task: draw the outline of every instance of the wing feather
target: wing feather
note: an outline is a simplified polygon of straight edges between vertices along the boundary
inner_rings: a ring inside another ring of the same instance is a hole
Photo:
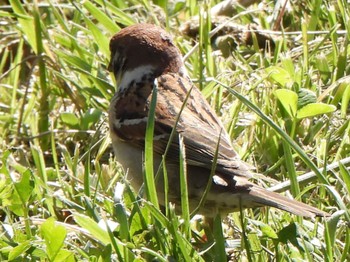
[[[238,155],[233,149],[231,145],[230,139],[222,124],[208,103],[203,97],[198,89],[187,79],[174,74],[166,74],[158,78],[158,96],[156,112],[156,125],[165,125],[171,127],[176,126],[177,133],[183,137],[186,150],[187,165],[199,166],[211,169],[218,142],[219,142],[219,148],[217,164],[217,172],[227,175],[237,175],[250,177],[250,173],[251,167],[239,159]],[[178,159],[178,140],[175,138],[171,145],[169,154]],[[188,97],[187,104],[182,111],[178,123],[175,122],[188,93],[191,92]],[[168,143],[169,136],[156,142],[156,144]],[[156,147],[161,149],[161,146]]]

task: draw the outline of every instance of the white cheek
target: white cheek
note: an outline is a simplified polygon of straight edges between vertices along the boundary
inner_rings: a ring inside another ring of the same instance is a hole
[[[134,83],[141,82],[143,76],[150,74],[153,72],[154,72],[154,67],[150,65],[143,65],[133,69],[125,71],[121,77],[119,86],[119,90],[122,91],[129,86],[132,81],[136,82]]]
[[[122,128],[124,126],[128,126],[137,125],[141,123],[147,123],[148,119],[148,117],[143,117],[145,118],[128,119],[123,120],[122,123],[121,123],[119,119],[116,119],[115,123],[115,127],[118,129]]]

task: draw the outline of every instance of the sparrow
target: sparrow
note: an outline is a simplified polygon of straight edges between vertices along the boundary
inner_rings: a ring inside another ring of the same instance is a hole
[[[133,188],[138,191],[143,183],[143,166],[146,129],[151,102],[153,90],[157,88],[157,97],[155,111],[153,146],[154,154],[154,170],[158,169],[168,144],[169,146],[165,159],[165,165],[169,183],[168,200],[177,206],[181,205],[180,179],[180,162],[179,157],[180,151],[179,140],[183,141],[185,152],[189,205],[191,210],[195,210],[200,201],[209,182],[211,190],[207,193],[204,203],[198,212],[207,217],[213,217],[218,214],[235,212],[245,208],[268,206],[284,210],[294,214],[306,217],[323,217],[329,214],[316,208],[268,190],[250,181],[252,177],[252,167],[241,160],[231,144],[231,140],[219,118],[199,90],[193,84],[187,74],[180,51],[175,45],[170,35],[163,28],[150,24],[136,24],[122,29],[111,38],[110,43],[111,56],[108,70],[113,73],[117,83],[117,90],[111,101],[109,111],[109,123],[111,140],[117,161],[122,165]],[[160,204],[164,206],[164,186],[163,175],[160,175],[156,185]],[[210,174],[217,157],[214,175]],[[173,128],[176,135],[171,136]]]

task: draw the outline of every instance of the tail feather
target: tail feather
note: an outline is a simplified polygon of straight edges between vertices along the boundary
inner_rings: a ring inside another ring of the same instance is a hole
[[[329,214],[316,208],[298,201],[288,198],[280,194],[273,192],[267,190],[256,186],[253,186],[248,194],[253,197],[253,201],[264,206],[269,206],[273,207],[292,213],[296,215],[307,217],[329,217]]]

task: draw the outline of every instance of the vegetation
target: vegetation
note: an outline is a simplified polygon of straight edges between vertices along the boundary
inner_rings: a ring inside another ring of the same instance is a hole
[[[345,261],[350,260],[350,172],[349,168],[350,144],[350,121],[349,112],[350,90],[350,8],[346,0],[330,1],[313,0],[301,1],[265,1],[245,7],[237,7],[227,20],[243,27],[256,29],[251,42],[244,41],[236,43],[235,37],[224,34],[210,38],[214,26],[225,26],[224,22],[215,22],[210,10],[218,1],[153,0],[154,2],[136,0],[34,1],[0,1],[0,216],[1,220],[0,249],[0,260],[17,261],[222,261]],[[160,24],[172,33],[177,44],[185,56],[188,73],[221,117],[242,158],[256,167],[257,171],[271,179],[257,182],[279,191],[289,191],[297,199],[331,213],[330,219],[305,219],[271,208],[247,210],[214,221],[214,232],[205,234],[201,218],[189,220],[188,211],[177,217],[170,203],[163,214],[148,200],[139,197],[128,184],[127,178],[113,156],[108,135],[107,114],[109,102],[115,91],[115,81],[108,71],[110,37],[121,28],[137,22],[147,22]],[[192,38],[179,29],[198,23],[197,35]],[[265,46],[260,46],[258,32],[266,34],[274,40]],[[289,181],[291,186],[278,183],[283,181]]]

